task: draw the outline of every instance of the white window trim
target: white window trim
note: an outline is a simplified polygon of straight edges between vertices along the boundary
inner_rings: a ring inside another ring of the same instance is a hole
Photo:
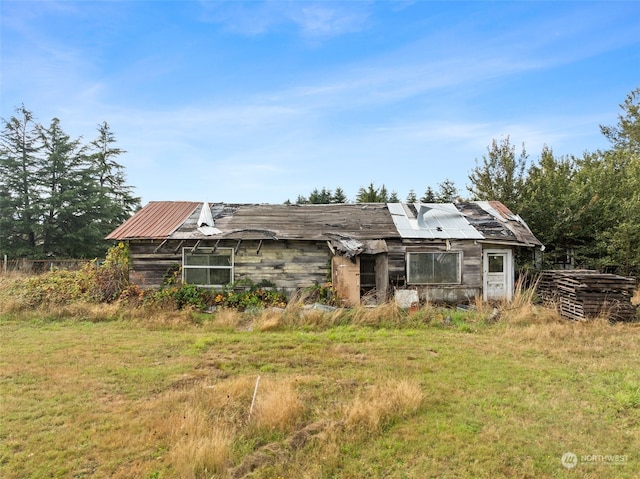
[[[198,248],[194,253],[193,248],[185,247],[182,251],[182,281],[185,282],[185,271],[188,269],[221,269],[230,270],[230,283],[232,283],[234,279],[235,256],[235,252],[234,248]],[[205,254],[210,255],[214,254],[214,251],[230,251],[231,265],[229,266],[194,265],[185,265],[185,257],[187,253],[200,254]],[[227,286],[224,284],[196,284],[194,285],[207,288],[218,287],[222,287]]]
[[[414,285],[432,285],[436,286],[457,285],[462,284],[463,255],[462,251],[411,251],[406,253],[407,282],[407,284]],[[441,283],[423,282],[415,282],[411,281],[411,265],[410,256],[414,254],[418,255],[423,254],[454,254],[458,255],[458,259],[457,278],[456,282],[445,282]]]

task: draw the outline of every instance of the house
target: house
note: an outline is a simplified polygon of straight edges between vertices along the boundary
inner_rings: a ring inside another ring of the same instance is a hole
[[[517,248],[531,249],[541,245],[520,217],[515,215],[499,202],[468,202],[452,204],[423,204],[383,203],[304,205],[235,204],[159,201],[148,204],[105,238],[129,243],[132,264],[132,279],[145,287],[159,287],[170,271],[180,270],[184,281],[192,284],[217,288],[246,279],[256,283],[267,281],[290,293],[299,289],[331,281],[338,295],[346,305],[360,304],[364,300],[381,303],[397,289],[414,289],[423,301],[466,302],[481,294],[485,299],[511,298],[514,287],[514,253]]]

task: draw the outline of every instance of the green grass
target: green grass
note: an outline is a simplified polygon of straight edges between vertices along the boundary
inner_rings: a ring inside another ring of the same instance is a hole
[[[456,318],[450,325],[408,324],[400,328],[349,325],[314,327],[281,326],[268,331],[235,329],[205,319],[198,324],[139,321],[86,322],[82,321],[0,320],[0,384],[1,389],[0,478],[132,478],[243,477],[266,478],[532,478],[636,478],[640,470],[640,324],[577,323],[566,321],[506,321],[490,324]],[[400,383],[419,389],[421,396],[413,406],[396,410],[383,401],[400,390]],[[255,418],[247,418],[257,376],[261,377],[257,398],[277,404],[260,403]],[[380,413],[384,420],[369,428],[367,419],[349,422],[359,408],[362,415]],[[592,455],[616,455],[626,457],[621,465],[585,460]],[[279,405],[290,413],[275,422],[259,415]],[[579,463],[573,470],[562,467],[561,456],[568,451],[577,454]]]

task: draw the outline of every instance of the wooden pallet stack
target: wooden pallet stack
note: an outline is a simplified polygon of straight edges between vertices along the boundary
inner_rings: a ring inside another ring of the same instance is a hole
[[[635,279],[612,274],[607,274],[589,270],[554,270],[541,272],[536,290],[543,301],[555,303],[563,316],[573,320],[590,319],[600,316],[604,316],[615,321],[633,321],[636,317],[636,308],[631,302],[636,283]]]

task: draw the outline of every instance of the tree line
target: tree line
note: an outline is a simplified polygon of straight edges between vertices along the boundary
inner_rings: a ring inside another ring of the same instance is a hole
[[[64,131],[58,118],[53,118],[47,127],[36,121],[32,112],[23,105],[15,109],[15,115],[8,120],[2,119],[2,130],[0,134],[0,255],[15,258],[91,258],[104,256],[107,246],[103,238],[140,207],[140,198],[133,195],[133,188],[126,183],[124,168],[117,160],[125,151],[117,147],[115,136],[107,122],[98,125],[95,138],[87,143],[80,138],[72,138]]]
[[[580,156],[570,155],[556,156],[550,146],[544,146],[538,158],[532,161],[523,144],[517,149],[508,136],[500,140],[494,139],[483,156],[468,175],[469,183],[465,198],[453,182],[447,179],[435,189],[429,186],[420,198],[410,189],[405,202],[450,202],[466,200],[499,200],[523,218],[534,233],[546,245],[542,267],[553,267],[561,264],[578,268],[592,268],[628,275],[640,276],[640,87],[628,94],[621,106],[617,124],[611,126],[601,125],[600,130],[611,145],[608,149],[584,153]],[[360,187],[354,202],[398,202],[398,195],[394,190],[390,193],[385,185],[376,188],[372,182],[368,187]],[[324,188],[314,191],[307,197],[300,195],[295,203],[336,203],[349,201],[340,187],[334,191]]]

